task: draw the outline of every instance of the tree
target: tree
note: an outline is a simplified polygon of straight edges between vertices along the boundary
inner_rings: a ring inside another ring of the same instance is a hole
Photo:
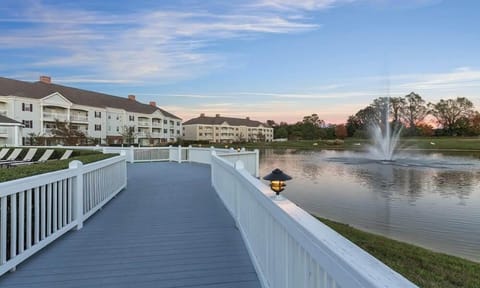
[[[362,130],[364,128],[361,122],[357,116],[352,115],[347,119],[346,128],[348,136],[348,137],[352,137],[354,136],[356,131],[358,130]]]
[[[135,135],[135,127],[125,125],[122,130],[122,134],[121,132],[122,138],[122,142],[129,145],[134,143]]]
[[[416,126],[423,121],[429,112],[426,103],[421,96],[413,92],[405,96],[405,104],[404,108],[402,112],[402,118],[408,127],[410,135],[415,135],[417,130]]]
[[[336,138],[343,139],[347,137],[348,135],[346,126],[344,124],[340,124],[335,126],[335,134]]]
[[[277,126],[276,122],[273,120],[267,120],[266,123],[269,127],[273,127],[273,128]]]
[[[401,125],[401,119],[405,109],[406,104],[406,100],[402,97],[391,97],[390,100],[390,110],[392,118],[392,122],[396,125]]]
[[[445,100],[441,99],[438,103],[434,104],[429,104],[431,110],[432,115],[437,119],[438,124],[440,124],[445,131],[447,135],[456,135],[459,131],[460,126],[463,126],[464,119],[470,119],[474,114],[473,103],[465,97],[458,97],[455,99],[449,99]]]
[[[304,116],[303,121],[304,124],[312,124],[314,127],[319,128],[325,126],[325,122],[319,118],[318,114],[312,114],[309,116]]]
[[[275,134],[274,132],[275,138],[288,138],[288,131],[286,127],[282,126],[278,127],[278,129],[275,129]]]
[[[60,121],[57,119],[55,122],[55,128],[52,129],[52,133],[56,139],[57,138],[62,139],[63,143],[70,146],[80,144],[86,142],[86,135],[75,126],[68,122]]]
[[[258,132],[256,136],[257,141],[261,142],[265,142],[266,138],[264,134],[262,132]]]

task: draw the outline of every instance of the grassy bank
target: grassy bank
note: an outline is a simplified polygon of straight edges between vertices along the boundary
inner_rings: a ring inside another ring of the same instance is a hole
[[[302,149],[306,150],[335,149],[359,150],[369,144],[371,140],[352,138],[348,138],[343,141],[325,140],[303,140],[297,141],[275,142],[244,143],[240,144],[230,144],[229,147],[244,147],[250,149],[262,148],[281,149]],[[403,148],[410,149],[433,150],[457,150],[480,151],[480,138],[452,137],[418,137],[414,138],[402,138],[400,144]],[[224,144],[217,146],[223,148]]]
[[[344,224],[317,217],[316,218],[369,253],[420,287],[480,287],[480,264],[460,258],[430,251],[420,247],[390,239],[385,237],[361,231]]]
[[[0,168],[0,182],[8,181],[25,177],[51,172],[68,168],[69,162],[74,160],[78,160],[84,163],[84,164],[98,161],[112,157],[117,155],[115,154],[103,154],[99,152],[89,151],[85,151],[75,150],[70,158],[66,160],[50,160],[43,163],[38,163],[9,168]],[[55,153],[52,156],[53,159],[58,158],[63,154],[64,150],[60,149],[55,149]],[[37,151],[36,156],[38,159],[43,153],[43,151]],[[56,155],[61,155],[57,158]]]

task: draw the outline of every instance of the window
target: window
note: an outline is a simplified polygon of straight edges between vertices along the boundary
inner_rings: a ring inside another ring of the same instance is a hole
[[[116,116],[116,120],[120,120],[120,117],[118,116]]]
[[[33,111],[33,104],[23,103],[22,104],[22,111],[34,112]]]
[[[129,121],[134,121],[135,120],[135,116],[133,115],[129,115]]]
[[[168,121],[166,120],[163,121],[164,124],[168,124]]]
[[[101,125],[99,124],[95,124],[94,129],[96,131],[101,131]],[[95,113],[97,113],[96,111]]]
[[[177,135],[180,135],[180,130],[177,130]]]
[[[203,130],[203,126],[199,126],[199,129],[202,130]],[[185,128],[184,126],[183,128]]]
[[[168,133],[168,130],[167,129],[163,129],[163,133],[166,133],[164,134]]]
[[[101,118],[101,112],[99,111],[95,111],[94,116],[96,118]],[[96,131],[98,131],[97,129]]]
[[[177,126],[180,126],[180,122],[178,120],[177,122]]]
[[[203,136],[203,133],[199,133],[199,136]]]
[[[111,119],[111,115],[108,115],[108,119]]]
[[[118,125],[116,128],[117,133],[118,132],[120,132],[120,127]]]
[[[31,120],[22,120],[22,122],[25,126],[25,128],[33,128],[33,121]]]

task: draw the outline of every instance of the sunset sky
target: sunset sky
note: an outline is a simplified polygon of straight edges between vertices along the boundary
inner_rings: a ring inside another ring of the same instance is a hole
[[[328,123],[340,123],[379,96],[403,96],[414,90],[428,101],[460,96],[469,98],[480,109],[480,1],[401,0],[269,0],[213,1],[191,0],[165,1],[138,0],[134,1],[106,0],[102,1],[2,0],[0,11],[0,76],[35,82],[40,75],[49,75],[55,83],[122,96],[133,94],[142,102],[155,101],[162,107],[186,120],[202,113],[267,120],[295,122],[314,112]]]

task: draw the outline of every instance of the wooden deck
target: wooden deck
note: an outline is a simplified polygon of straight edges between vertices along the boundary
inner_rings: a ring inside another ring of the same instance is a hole
[[[209,166],[200,164],[156,163],[129,164],[128,171],[128,187],[95,215],[88,220],[81,231],[71,231],[17,267],[17,271],[0,277],[1,288],[66,287],[260,287],[258,279],[239,232],[235,227],[233,220],[211,187]]]

